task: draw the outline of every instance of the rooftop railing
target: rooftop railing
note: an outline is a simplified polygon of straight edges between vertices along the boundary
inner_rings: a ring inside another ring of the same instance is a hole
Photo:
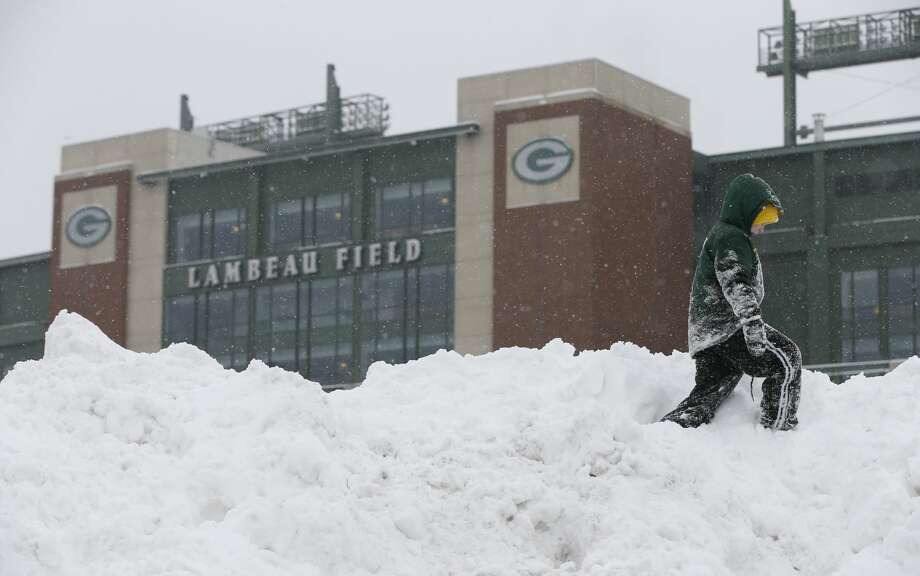
[[[843,66],[872,63],[920,55],[920,7],[795,24],[795,71],[800,73]],[[765,72],[769,76],[782,74],[783,55],[783,27],[779,26],[759,30],[758,37],[759,58],[757,71]]]
[[[322,103],[295,108],[208,125],[198,129],[215,139],[250,148],[264,149],[289,143],[313,144],[332,140],[338,137],[380,136],[387,130],[389,122],[388,105],[382,97],[370,94],[362,94],[335,101],[338,106]]]

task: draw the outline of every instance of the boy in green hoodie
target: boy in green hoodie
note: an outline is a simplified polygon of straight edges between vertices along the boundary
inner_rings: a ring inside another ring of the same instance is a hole
[[[764,294],[762,269],[758,255],[751,241],[751,234],[762,233],[764,225],[777,221],[783,210],[779,199],[765,181],[750,174],[744,174],[735,178],[726,189],[719,221],[709,232],[699,256],[690,297],[688,336],[690,353],[696,362],[695,386],[688,397],[662,419],[687,427],[696,427],[711,421],[718,407],[733,390],[744,373],[763,378],[760,424],[768,428],[788,430],[797,426],[796,412],[799,400],[801,376],[801,354],[795,342],[763,321],[760,307]]]

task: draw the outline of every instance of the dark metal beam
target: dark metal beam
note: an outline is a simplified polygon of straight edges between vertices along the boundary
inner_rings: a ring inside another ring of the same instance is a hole
[[[783,0],[783,67],[784,115],[784,146],[791,147],[796,145],[796,127],[797,123],[796,114],[796,48],[795,13],[792,9],[790,0]]]
[[[824,127],[824,132],[829,132],[883,126],[901,123],[920,122],[920,115],[916,116],[900,117],[895,118],[844,124]],[[805,138],[815,132],[814,128],[803,125],[799,128],[797,133],[800,138]]]

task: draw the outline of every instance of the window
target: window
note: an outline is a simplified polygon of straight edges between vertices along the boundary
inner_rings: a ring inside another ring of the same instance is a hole
[[[877,270],[863,270],[852,272],[842,272],[841,277],[841,309],[842,357],[843,361],[861,361],[878,359],[880,355],[880,337],[878,275]]]
[[[421,267],[419,274],[418,337],[418,345],[417,356],[421,357],[435,352],[439,349],[452,347],[453,282],[453,267],[448,265]]]
[[[454,219],[452,181],[448,178],[436,178],[421,182],[401,183],[383,187],[378,190],[376,196],[376,216],[377,236],[383,238],[400,237],[421,232],[452,228]]]
[[[269,233],[269,242],[273,250],[280,251],[302,245],[304,237],[303,223],[304,219],[303,208],[303,199],[297,199],[277,202],[273,204],[270,212]]]
[[[424,189],[422,211],[422,230],[433,230],[453,227],[453,215],[452,188],[450,179],[446,178],[427,180]]]
[[[889,358],[905,358],[917,353],[917,302],[918,298],[917,287],[917,275],[920,267],[901,267],[888,270],[887,294],[888,306],[888,352]]]
[[[313,211],[315,215],[315,234],[314,243],[319,244],[348,241],[351,237],[350,230],[350,197],[346,194],[327,194],[316,197]]]
[[[170,262],[178,263],[243,255],[246,251],[246,210],[241,208],[226,208],[176,216],[171,219],[171,237]]]
[[[226,368],[244,368],[248,362],[247,346],[248,332],[248,289],[230,291],[212,292],[206,296],[207,308],[207,324],[205,342],[205,349]]]
[[[362,276],[360,295],[361,299],[362,331],[361,343],[362,357],[362,375],[374,361],[398,363],[430,354],[442,348],[452,348],[453,300],[453,271],[451,265],[441,265],[368,273]]]
[[[166,304],[164,323],[165,343],[169,344],[181,342],[196,344],[196,303],[194,295],[176,297],[169,299]]]
[[[174,240],[175,262],[184,262],[202,259],[202,221],[201,214],[195,214],[181,215],[174,220]]]
[[[256,290],[256,307],[253,356],[271,365],[280,366],[288,370],[294,371],[298,370],[297,353],[298,319],[298,291],[295,282],[261,287]]]
[[[279,201],[272,204],[269,214],[269,250],[278,252],[301,246],[348,242],[351,238],[350,197],[347,193],[335,193],[290,200]]]
[[[413,230],[412,225],[413,221],[418,219],[417,211],[417,205],[413,203],[413,187],[421,187],[416,184],[400,184],[383,188],[378,195],[378,228],[382,237],[396,237],[410,234]]]
[[[326,384],[353,382],[355,379],[352,367],[353,286],[351,277],[341,277],[310,281],[310,306],[309,359],[308,378]]]
[[[213,243],[212,258],[220,258],[232,256],[239,256],[244,253],[245,209],[219,209],[214,212],[213,231]]]
[[[913,265],[877,270],[865,270],[841,273],[841,356],[843,361],[863,361],[887,358],[899,359],[920,353],[920,266]]]

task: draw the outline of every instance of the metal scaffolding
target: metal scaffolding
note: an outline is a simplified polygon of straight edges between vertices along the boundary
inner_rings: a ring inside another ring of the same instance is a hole
[[[797,73],[804,75],[812,71],[916,57],[920,56],[920,7],[794,24],[794,65]],[[771,76],[781,75],[783,71],[784,53],[783,26],[759,29],[758,38],[759,57],[757,70]]]

